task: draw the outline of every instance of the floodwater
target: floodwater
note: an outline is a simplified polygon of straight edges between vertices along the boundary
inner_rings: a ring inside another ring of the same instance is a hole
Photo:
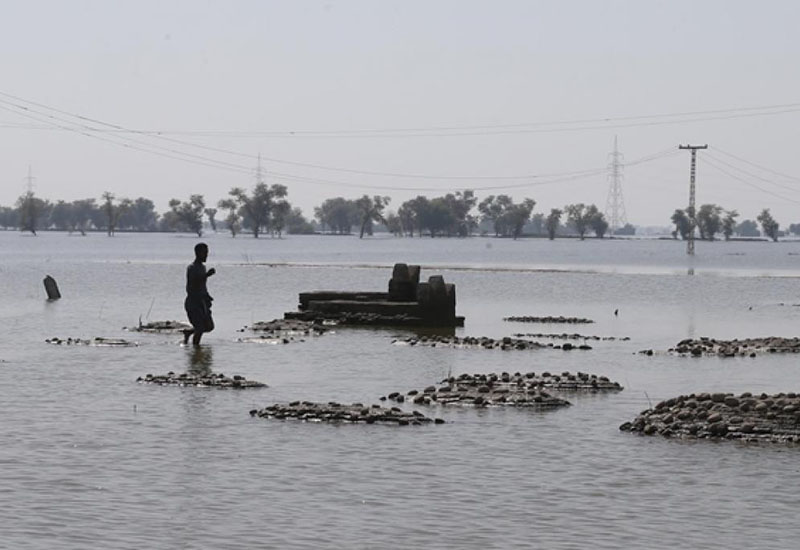
[[[699,243],[693,265],[688,263],[683,243],[667,241],[416,239],[290,236],[279,239],[210,235],[210,262],[219,272],[209,282],[217,325],[199,352],[179,346],[179,337],[128,333],[121,329],[144,320],[183,319],[184,273],[197,239],[186,235],[27,235],[0,231],[0,472],[0,549],[141,548],[725,548],[794,549],[800,539],[797,511],[800,500],[800,447],[666,440],[619,432],[618,426],[660,399],[697,391],[772,392],[800,390],[799,358],[786,356],[726,359],[636,355],[641,349],[664,349],[687,337],[797,336],[800,311],[800,243]],[[519,332],[574,332],[602,336],[630,336],[630,341],[590,342],[591,352],[462,350],[391,345],[405,330],[342,329],[304,342],[278,346],[237,343],[238,329],[257,320],[271,320],[296,307],[298,292],[321,289],[385,289],[395,261],[423,264],[423,278],[438,273],[457,285],[458,311],[467,322],[456,334],[499,337]],[[614,395],[567,396],[574,406],[544,413],[521,410],[429,409],[422,412],[448,421],[436,426],[327,425],[250,418],[249,409],[295,400],[378,403],[380,395],[424,387],[454,373],[547,371],[597,372],[623,384],[625,391]],[[137,385],[138,376],[200,369],[267,382],[269,389],[243,391]],[[68,347],[45,344],[46,337],[124,337],[140,342],[137,348]],[[507,315],[561,315],[594,318],[593,325],[537,325],[503,322]],[[41,281],[47,273],[57,279],[64,298],[48,304]]]

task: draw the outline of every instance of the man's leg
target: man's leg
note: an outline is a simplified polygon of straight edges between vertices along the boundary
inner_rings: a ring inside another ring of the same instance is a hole
[[[194,329],[185,329],[181,332],[183,332],[183,343],[184,345],[188,344],[189,337],[194,333]]]
[[[199,330],[195,329],[193,335],[192,342],[194,346],[199,346],[203,332]]]

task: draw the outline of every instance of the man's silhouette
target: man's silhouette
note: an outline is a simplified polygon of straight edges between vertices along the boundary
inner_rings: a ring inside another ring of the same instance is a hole
[[[185,309],[193,329],[184,331],[184,344],[188,343],[189,336],[192,336],[192,342],[194,346],[199,346],[202,334],[214,330],[214,324],[211,313],[211,304],[213,299],[207,291],[206,282],[209,277],[215,274],[214,267],[207,271],[204,264],[208,255],[208,246],[204,243],[198,243],[195,247],[195,261],[187,267],[187,272]]]

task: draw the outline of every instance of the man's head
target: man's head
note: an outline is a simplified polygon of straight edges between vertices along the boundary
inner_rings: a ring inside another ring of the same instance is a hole
[[[208,254],[208,248],[207,244],[203,243],[199,243],[194,247],[195,255],[196,259],[202,262],[206,261]]]

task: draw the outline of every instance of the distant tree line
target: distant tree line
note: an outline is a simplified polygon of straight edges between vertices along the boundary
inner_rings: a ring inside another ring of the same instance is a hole
[[[327,199],[314,209],[314,220],[306,219],[301,210],[289,204],[287,186],[258,183],[250,190],[236,187],[214,205],[207,204],[203,195],[193,193],[186,201],[175,197],[168,202],[169,210],[159,213],[150,198],[119,198],[107,191],[99,198],[52,202],[37,196],[31,191],[20,196],[13,207],[0,207],[0,228],[26,231],[55,230],[72,232],[103,231],[110,236],[120,231],[155,232],[191,232],[201,236],[205,228],[228,231],[234,236],[246,232],[257,238],[262,235],[281,236],[284,232],[292,234],[320,232],[344,234],[372,235],[376,230],[387,231],[399,237],[464,237],[479,233],[516,239],[524,235],[548,237],[576,236],[583,240],[590,230],[598,239],[606,236],[610,226],[596,206],[577,203],[550,210],[549,214],[533,213],[537,201],[527,197],[517,203],[508,195],[490,195],[479,201],[472,190],[464,190],[435,197],[419,196],[404,202],[394,211],[389,211],[391,197],[379,195],[365,195],[355,199],[336,197]],[[634,227],[627,225],[616,232],[621,235],[633,235]]]
[[[230,189],[229,198],[218,201],[216,207],[207,207],[204,195],[194,194],[184,201],[175,198],[168,201],[169,211],[158,213],[153,202],[145,197],[117,199],[113,193],[105,192],[99,199],[89,198],[69,202],[62,200],[54,202],[40,198],[30,191],[19,197],[13,207],[0,207],[0,226],[4,229],[17,229],[35,234],[41,230],[55,230],[81,233],[85,235],[87,231],[104,231],[110,236],[119,231],[154,232],[192,232],[201,237],[206,221],[214,232],[218,227],[217,213],[224,211],[223,225],[234,236],[245,229],[257,237],[265,233],[281,236],[283,232],[298,233],[311,233],[315,229],[303,216],[299,208],[293,208],[286,199],[287,191],[286,186],[259,183],[249,192],[239,188]]]
[[[690,207],[683,209],[676,209],[670,219],[675,227],[672,233],[673,238],[687,239],[694,232],[697,239],[712,241],[721,233],[726,241],[735,236],[751,238],[765,236],[775,241],[785,234],[779,230],[779,224],[773,217],[768,208],[763,209],[755,221],[746,219],[737,224],[736,219],[740,214],[735,210],[724,210],[721,206],[714,204],[705,204],[695,211]],[[791,224],[789,229],[791,233],[800,235],[800,224]],[[762,229],[759,233],[759,224]]]

